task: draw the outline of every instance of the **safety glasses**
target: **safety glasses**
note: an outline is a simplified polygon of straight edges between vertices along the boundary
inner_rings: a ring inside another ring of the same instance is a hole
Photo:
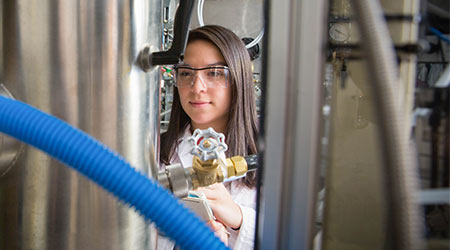
[[[202,83],[206,85],[209,88],[227,88],[229,83],[229,68],[226,66],[215,66],[200,68],[194,68],[187,66],[175,66],[175,85],[179,88],[189,88],[193,86],[195,81],[196,77],[200,78]]]

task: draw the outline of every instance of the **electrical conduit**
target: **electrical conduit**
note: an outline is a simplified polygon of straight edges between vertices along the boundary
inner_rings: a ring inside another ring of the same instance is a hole
[[[225,245],[198,219],[188,210],[181,205],[170,193],[153,181],[130,166],[122,157],[94,139],[90,136],[55,117],[51,116],[24,103],[10,99],[0,95],[0,131],[37,148],[45,152],[51,156],[72,167],[102,187],[115,195],[119,199],[133,207],[147,219],[153,221],[159,229],[172,239],[183,249],[228,249]]]

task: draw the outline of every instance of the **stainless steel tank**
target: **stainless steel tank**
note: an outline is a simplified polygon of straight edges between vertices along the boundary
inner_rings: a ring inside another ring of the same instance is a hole
[[[155,176],[151,166],[156,166],[158,151],[159,119],[159,74],[157,66],[145,73],[136,63],[139,52],[145,45],[149,45],[151,50],[156,51],[161,49],[161,1],[157,0],[3,0],[1,5],[3,30],[1,81],[13,97],[60,118],[91,135],[125,157],[132,165],[150,176]],[[79,174],[36,149],[26,146],[11,146],[6,136],[0,134],[0,163],[7,166],[0,166],[0,249],[53,250],[78,249],[155,249],[156,230],[133,210],[117,201],[113,196]]]

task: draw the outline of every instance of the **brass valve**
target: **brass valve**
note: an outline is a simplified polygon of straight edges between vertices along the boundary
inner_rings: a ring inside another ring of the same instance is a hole
[[[158,181],[165,187],[169,189],[178,197],[187,197],[189,190],[207,186],[217,183],[231,181],[244,176],[250,167],[252,172],[255,168],[254,166],[257,161],[251,157],[251,158],[239,156],[235,156],[230,158],[225,158],[224,152],[228,149],[224,141],[224,135],[216,132],[211,128],[206,130],[195,130],[192,137],[188,139],[191,143],[193,147],[191,152],[194,156],[193,157],[192,167],[187,168],[183,168],[181,164],[175,164],[167,166],[165,170],[158,173]]]
[[[224,178],[224,174],[220,165],[220,161],[218,159],[214,159],[203,161],[197,156],[193,156],[193,164],[192,168],[194,170],[191,172],[192,184],[193,188],[195,189],[199,187],[208,186],[218,182],[223,182]]]
[[[240,176],[244,175],[247,171],[248,167],[244,157],[238,156],[231,157],[226,159],[226,162],[224,162],[219,159],[215,159],[204,161],[201,160],[198,156],[194,156],[193,160],[193,164],[192,168],[190,172],[191,173],[192,185],[193,189],[200,187],[208,186],[217,183],[221,183],[226,179],[231,178],[236,176]],[[224,168],[227,171],[224,174]]]

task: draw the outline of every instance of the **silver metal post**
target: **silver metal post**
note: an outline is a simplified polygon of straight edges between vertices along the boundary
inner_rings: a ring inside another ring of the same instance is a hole
[[[312,232],[316,195],[315,187],[318,157],[321,101],[320,93],[324,55],[324,43],[323,36],[326,25],[326,1],[307,1],[285,0],[283,1],[270,1],[266,7],[269,11],[268,22],[268,35],[266,47],[266,68],[262,72],[267,72],[266,79],[266,98],[264,114],[264,146],[263,177],[259,203],[260,207],[259,224],[257,235],[257,246],[261,249],[310,249],[312,244]]]

